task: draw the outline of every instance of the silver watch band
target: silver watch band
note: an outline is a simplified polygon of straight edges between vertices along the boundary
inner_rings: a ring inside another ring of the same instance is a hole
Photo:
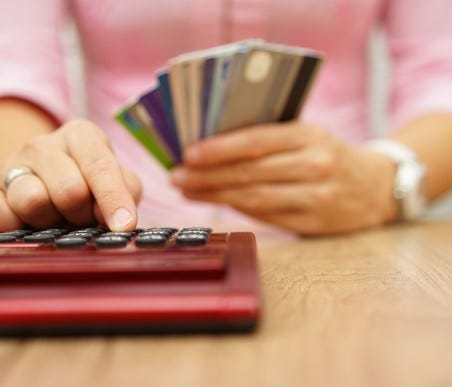
[[[365,143],[365,147],[367,147],[379,153],[384,154],[391,158],[396,163],[402,162],[408,160],[413,160],[417,161],[418,159],[417,155],[407,146],[399,142],[393,140],[385,139],[374,139],[376,140],[371,140]]]
[[[421,163],[417,156],[410,148],[399,142],[386,139],[378,139],[367,142],[364,146],[374,151],[385,155],[393,160],[397,168],[394,180],[393,193],[393,197],[397,202],[399,209],[399,218],[402,220],[413,220],[417,219],[423,214],[425,207],[425,196],[423,190],[423,186],[426,170],[425,166]]]

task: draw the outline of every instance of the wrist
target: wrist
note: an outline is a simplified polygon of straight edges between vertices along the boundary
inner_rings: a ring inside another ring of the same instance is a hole
[[[369,196],[374,197],[371,202],[370,213],[378,220],[374,223],[382,224],[389,223],[397,220],[399,213],[398,203],[393,194],[394,182],[397,169],[392,159],[385,155],[380,153],[374,152],[365,148],[361,150],[365,153],[367,167],[365,170],[369,175],[369,188],[368,186]]]
[[[365,144],[366,148],[379,154],[387,157],[393,163],[395,170],[393,181],[392,196],[397,206],[397,219],[408,221],[417,219],[422,216],[426,206],[425,193],[425,179],[426,169],[412,150],[403,144],[392,140],[381,139],[371,141]]]

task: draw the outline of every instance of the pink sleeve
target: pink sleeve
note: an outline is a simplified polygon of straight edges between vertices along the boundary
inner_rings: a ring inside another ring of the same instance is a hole
[[[387,0],[388,5],[385,17],[389,48],[392,59],[392,76],[390,102],[390,109],[392,126],[396,128],[406,121],[424,113],[433,112],[452,112],[452,0]]]
[[[66,0],[0,0],[0,96],[18,97],[26,99],[40,106],[54,116],[61,122],[67,119],[70,111],[69,92],[66,77],[62,47],[60,40],[61,28],[65,19],[66,11]]]

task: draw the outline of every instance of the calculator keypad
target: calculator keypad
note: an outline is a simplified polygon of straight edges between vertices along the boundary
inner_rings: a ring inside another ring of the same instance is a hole
[[[211,229],[198,227],[178,229],[170,227],[156,227],[144,229],[137,229],[131,232],[111,232],[101,228],[29,230],[17,230],[7,233],[0,233],[0,281],[60,281],[69,278],[73,281],[84,281],[94,277],[98,280],[113,280],[129,278],[133,280],[148,279],[155,275],[178,278],[182,277],[193,278],[197,276],[205,278],[217,277],[224,273],[226,266],[227,234],[221,233],[214,234]]]
[[[40,230],[16,230],[0,233],[0,246],[3,244],[38,244],[51,245],[62,249],[85,248],[89,246],[93,246],[97,248],[117,248],[126,247],[129,243],[133,243],[137,247],[143,248],[152,247],[162,247],[173,241],[172,243],[177,246],[197,246],[206,244],[213,229],[206,227],[188,227],[180,229],[169,227],[157,227],[142,229],[137,229],[131,232],[112,232],[100,227],[75,229],[55,228]]]

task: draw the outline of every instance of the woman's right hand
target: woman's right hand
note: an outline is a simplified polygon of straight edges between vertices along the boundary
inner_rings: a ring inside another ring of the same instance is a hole
[[[100,223],[115,231],[133,230],[137,223],[137,211],[136,207],[141,195],[141,183],[135,174],[121,167],[115,157],[104,132],[94,124],[85,120],[75,120],[67,123],[54,132],[31,138],[20,151],[7,159],[0,169],[0,232],[27,226],[38,228],[54,227],[67,223],[77,226],[89,225]],[[5,177],[13,168],[27,167],[34,173],[22,175],[12,180],[7,189],[3,184]]]

